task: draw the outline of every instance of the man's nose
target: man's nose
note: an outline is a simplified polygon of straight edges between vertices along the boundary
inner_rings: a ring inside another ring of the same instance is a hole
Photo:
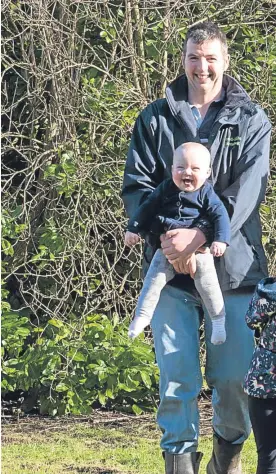
[[[200,59],[199,57],[198,67],[200,72],[204,72],[208,71],[208,60],[207,62],[206,58],[202,57]]]

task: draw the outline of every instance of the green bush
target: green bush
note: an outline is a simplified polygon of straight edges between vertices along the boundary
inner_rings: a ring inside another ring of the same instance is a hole
[[[119,318],[115,315],[111,321],[104,315],[95,314],[86,316],[80,323],[72,314],[65,323],[58,319],[50,319],[44,327],[32,324],[24,311],[10,311],[3,311],[2,333],[3,363],[2,369],[4,378],[2,385],[2,394],[19,390],[31,394],[22,407],[29,410],[38,405],[41,414],[86,414],[91,412],[92,407],[97,405],[139,413],[153,410],[156,405],[156,391],[158,380],[158,374],[151,345],[141,336],[132,342],[128,339],[126,324],[119,323]]]

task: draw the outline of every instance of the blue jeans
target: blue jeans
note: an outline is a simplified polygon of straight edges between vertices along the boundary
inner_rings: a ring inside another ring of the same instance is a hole
[[[160,404],[157,415],[157,421],[163,433],[161,444],[162,449],[171,453],[182,453],[197,451],[199,428],[199,415],[197,403],[197,398],[202,386],[202,378],[199,357],[199,328],[203,313],[201,301],[196,290],[189,292],[167,285],[163,290],[151,323],[154,339],[157,362],[160,370]],[[249,436],[251,428],[248,411],[248,399],[243,390],[243,381],[251,360],[254,347],[253,333],[247,326],[245,322],[245,314],[254,291],[254,287],[250,287],[224,292],[224,297],[226,312],[226,328],[227,338],[225,343],[217,346],[210,343],[211,331],[211,320],[206,313],[205,318],[206,360],[205,372],[207,383],[213,390],[212,400],[214,412],[213,421],[213,428],[216,433],[227,441],[237,444],[241,443]]]

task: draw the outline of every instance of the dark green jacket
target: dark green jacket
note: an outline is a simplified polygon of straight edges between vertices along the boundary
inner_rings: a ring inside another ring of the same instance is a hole
[[[224,203],[231,219],[231,242],[225,253],[224,257],[217,259],[216,265],[221,286],[223,290],[245,286],[255,285],[259,280],[267,275],[266,259],[261,241],[261,227],[258,209],[264,197],[269,169],[269,152],[271,125],[263,110],[251,101],[250,97],[236,80],[225,74],[223,84],[226,95],[224,105],[218,114],[210,131],[208,147],[212,158],[212,180],[215,191]],[[174,149],[184,142],[200,140],[194,117],[187,101],[187,76],[181,75],[166,89],[166,98],[157,100],[147,106],[140,114],[135,124],[128,153],[123,184],[122,196],[128,216],[132,217],[139,205],[145,198],[161,182],[170,176]],[[155,246],[147,244],[145,248],[145,261],[149,262],[155,250]]]

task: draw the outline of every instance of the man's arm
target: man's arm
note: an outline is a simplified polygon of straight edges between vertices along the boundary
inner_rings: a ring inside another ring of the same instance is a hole
[[[266,185],[269,172],[269,153],[270,145],[271,125],[263,111],[260,110],[258,114],[255,114],[252,118],[247,131],[247,136],[240,157],[234,167],[234,182],[227,188],[223,192],[220,196],[227,210],[231,220],[231,233],[234,234],[240,229],[250,216],[254,210],[258,208],[265,196]]]
[[[213,240],[217,242],[223,242],[229,245],[231,236],[230,218],[224,205],[215,192],[211,185],[207,184],[204,202],[204,210],[206,218],[212,223],[213,229],[213,233],[214,235]]]
[[[122,191],[122,197],[128,217],[132,218],[140,205],[160,183],[163,179],[163,171],[157,161],[157,152],[155,142],[154,131],[151,125],[151,106],[148,106],[139,116],[136,121],[133,131],[127,157],[125,168]],[[152,114],[152,121],[156,120]]]

